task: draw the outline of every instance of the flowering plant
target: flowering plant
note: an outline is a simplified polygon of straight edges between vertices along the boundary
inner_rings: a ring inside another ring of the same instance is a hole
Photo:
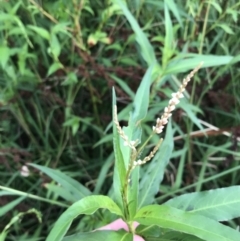
[[[87,239],[104,241],[121,240],[132,240],[136,234],[143,237],[146,240],[190,240],[198,241],[202,240],[213,241],[240,241],[240,232],[218,222],[229,220],[240,216],[240,207],[239,196],[234,194],[240,191],[240,187],[238,186],[182,195],[174,198],[161,205],[153,204],[155,195],[158,193],[159,185],[163,178],[164,168],[170,159],[173,148],[172,128],[170,119],[171,113],[179,102],[180,98],[184,97],[184,91],[189,81],[202,65],[202,63],[184,79],[177,92],[173,94],[162,116],[156,120],[156,124],[152,127],[152,132],[147,140],[138,148],[141,143],[141,122],[147,114],[149,96],[152,72],[153,68],[149,68],[144,77],[136,94],[133,105],[133,110],[130,115],[128,126],[122,128],[119,123],[117,113],[116,96],[113,88],[113,139],[115,158],[115,164],[113,181],[114,195],[113,199],[107,196],[99,195],[91,195],[83,198],[72,205],[61,215],[47,238],[47,241],[70,241]],[[113,230],[97,230],[93,232],[75,234],[70,236],[64,237],[72,222],[78,215],[83,214],[91,215],[100,208],[107,209],[112,213],[116,215],[126,223],[127,228],[119,231]],[[162,133],[164,126],[168,123],[165,140],[160,139],[156,144],[151,152],[143,158],[140,158],[142,152],[151,138],[156,134]],[[140,167],[147,163],[149,162],[146,173],[140,176]],[[139,225],[136,229],[136,221]]]

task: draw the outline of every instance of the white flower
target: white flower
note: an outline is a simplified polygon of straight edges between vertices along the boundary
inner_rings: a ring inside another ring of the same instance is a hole
[[[141,165],[142,164],[142,160],[139,159],[137,162],[138,165]]]
[[[124,144],[122,145],[127,146],[129,145],[127,141],[124,141]]]
[[[170,106],[171,105],[176,105],[180,102],[178,98],[174,97],[169,101]]]
[[[20,172],[21,176],[26,177],[28,177],[30,172],[29,171],[28,167],[25,165],[23,165]]]

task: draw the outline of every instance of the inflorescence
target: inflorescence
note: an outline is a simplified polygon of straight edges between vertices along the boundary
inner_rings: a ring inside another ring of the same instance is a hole
[[[172,98],[171,98],[167,107],[165,107],[164,112],[161,118],[157,118],[155,127],[154,125],[153,128],[153,133],[159,134],[163,131],[164,127],[168,122],[168,119],[171,117],[172,113],[171,113],[176,107],[176,106],[180,101],[180,99],[184,97],[183,93],[185,90],[187,85],[196,72],[200,69],[203,63],[202,61],[194,70],[190,72],[190,73],[187,77],[183,79],[183,83],[181,84],[179,89],[176,93],[172,93]],[[138,143],[138,140],[134,141],[129,141],[128,137],[124,132],[119,124],[117,117],[117,108],[115,105],[114,114],[114,123],[116,124],[117,130],[119,134],[124,141],[124,145],[129,147],[131,148],[133,153],[137,153],[136,147]],[[143,165],[144,164],[152,159],[159,148],[162,142],[161,138],[154,148],[147,157],[146,157],[142,160],[131,160],[132,162],[132,169],[133,169],[137,166]],[[137,155],[133,155],[134,157]]]

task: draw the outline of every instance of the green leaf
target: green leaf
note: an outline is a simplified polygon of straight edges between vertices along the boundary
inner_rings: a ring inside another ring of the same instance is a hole
[[[0,207],[0,217],[1,217],[7,213],[8,212],[12,210],[13,208],[14,210],[14,207],[23,201],[26,197],[19,197],[19,198],[6,204],[6,205]]]
[[[10,55],[10,49],[6,46],[0,46],[0,62],[3,69],[4,69],[9,59]]]
[[[0,241],[5,241],[5,240],[7,236],[7,231],[2,231],[0,234]]]
[[[148,66],[150,66],[157,63],[157,61],[155,55],[154,50],[152,46],[146,36],[142,30],[134,17],[123,2],[120,0],[113,0],[117,2],[121,8],[125,16],[129,22],[133,30],[136,35],[136,40],[139,45],[141,49],[141,53],[144,60],[147,62]]]
[[[132,115],[130,121],[130,125],[132,124],[136,126],[139,126],[142,120],[146,117],[148,110],[149,102],[150,86],[152,82],[152,76],[153,66],[152,66],[148,68],[147,71],[144,76],[138,89],[134,99]]]
[[[150,90],[150,86],[152,82],[152,76],[153,66],[148,68],[148,69],[143,78],[135,96],[133,106],[133,110],[130,117],[129,122],[129,126],[123,129],[125,133],[129,138],[131,140],[136,140],[138,139],[141,143],[141,137],[142,131],[141,122],[146,116],[148,111],[149,101]],[[139,185],[139,168],[135,168],[131,177],[131,182],[129,190],[129,204],[130,216],[133,217],[136,213],[138,205]],[[125,163],[129,161],[130,157],[130,149],[123,146],[121,146],[122,152],[125,159]]]
[[[173,231],[169,231],[169,232],[164,233],[166,234],[161,235],[160,240],[163,241],[171,241],[175,240],[180,241],[203,241],[203,240],[197,237],[195,237],[192,235],[187,234]]]
[[[67,35],[68,37],[72,37],[72,35],[68,32],[67,28],[69,24],[70,26],[70,23],[66,22],[67,23],[61,22],[63,23],[54,24],[51,28],[51,32],[52,34],[63,33]]]
[[[121,57],[118,59],[119,63],[120,63],[127,66],[131,66],[138,67],[139,65],[137,61],[138,60],[134,58],[134,59],[131,57],[121,56],[123,57]]]
[[[51,53],[52,53],[55,60],[57,60],[61,52],[61,46],[59,41],[56,35],[55,34],[51,34],[50,43],[50,47]]]
[[[71,178],[62,172],[61,171],[52,169],[48,167],[42,166],[35,164],[29,164],[29,165],[34,167],[41,171],[50,177],[59,184],[67,191],[65,192],[70,192],[75,198],[75,200],[78,200],[91,194],[91,192],[84,186],[82,184]]]
[[[179,7],[175,2],[174,0],[167,0],[166,2],[165,0],[165,5],[166,3],[168,7],[172,12],[178,21],[181,26],[182,26],[182,21],[180,15]]]
[[[233,57],[227,55],[223,56],[209,55],[189,54],[181,54],[183,55],[178,55],[178,57],[170,61],[164,73],[165,74],[180,73],[191,70],[196,67],[199,63],[203,61],[204,63],[202,67],[202,68],[209,67],[224,65],[226,65],[230,63],[233,59]]]
[[[59,197],[58,196],[62,197],[65,200],[70,202],[71,203],[75,203],[73,202],[77,201],[75,196],[70,192],[61,186],[58,185],[53,183],[48,183],[43,186],[46,187],[48,191],[47,198],[55,200]],[[54,196],[49,196],[52,194],[54,194]]]
[[[118,83],[121,88],[121,89],[125,91],[126,94],[133,99],[134,99],[135,93],[134,93],[126,82],[126,81],[123,80],[119,78],[112,74],[110,74],[108,75]]]
[[[177,231],[193,235],[198,237],[206,241],[240,241],[240,233],[237,231],[229,227],[219,223],[213,220],[203,216],[187,212],[167,206],[163,205],[152,205],[150,206],[146,206],[139,210],[137,214],[134,219],[140,223],[146,225],[157,225],[164,228],[168,228]]]
[[[240,217],[240,195],[238,195],[240,192],[240,186],[233,186],[231,187],[223,188],[195,193],[185,194],[167,201],[165,204],[166,205],[192,213],[196,213],[208,217],[217,221],[227,221],[235,218]]]
[[[95,196],[90,196],[86,197],[75,203],[71,206],[59,217],[50,233],[47,237],[46,241],[59,241],[63,238],[70,226],[73,220],[78,216],[82,214],[90,215],[97,211],[99,208],[107,209],[112,213],[122,216],[122,212],[121,211],[117,205],[113,200],[106,196],[97,195]]]
[[[132,241],[133,239],[133,235],[123,230],[117,231],[104,230],[100,231],[96,231],[87,233],[80,233],[63,238],[63,241],[78,241],[82,240],[91,241]]]
[[[232,15],[233,21],[236,23],[238,20],[238,11],[237,10],[228,8],[226,11],[226,13]]]
[[[113,121],[113,142],[115,159],[114,174],[113,184],[114,186],[114,193],[116,202],[122,207],[123,206],[122,201],[122,192],[124,185],[126,174],[127,163],[124,162],[123,154],[122,153],[120,143],[120,137],[115,124],[114,121]],[[116,103],[116,95],[114,89],[114,87],[112,92],[113,96],[113,101],[112,105],[113,111],[113,120],[114,120],[114,115]]]
[[[77,132],[79,128],[81,119],[80,117],[72,115],[73,116],[70,116],[68,120],[66,120],[63,124],[63,126],[67,127],[71,127],[72,131],[72,134],[73,136],[76,135]]]
[[[222,9],[220,5],[221,4],[219,4],[215,1],[210,1],[212,0],[208,1],[205,1],[205,3],[211,4],[219,13],[220,15],[222,13]]]
[[[45,39],[50,40],[50,33],[45,29],[41,27],[39,27],[32,25],[28,25],[26,26],[34,31],[40,36]]]
[[[49,76],[55,72],[60,69],[63,69],[63,65],[59,62],[55,62],[49,67],[48,71],[47,76]]]
[[[165,36],[164,47],[162,53],[163,51],[162,62],[162,67],[165,69],[169,60],[173,54],[174,50],[173,45],[174,47],[174,39],[172,22],[170,16],[168,9],[167,3],[166,3],[167,1],[165,0],[164,8],[165,20]]]
[[[128,195],[129,197],[129,202],[130,218],[133,218],[136,214],[138,206],[139,196],[139,167],[136,167],[133,172],[131,176],[131,178],[130,182]]]
[[[202,113],[202,111],[197,107],[199,106],[193,105],[189,103],[185,100],[184,100],[179,103],[178,107],[182,108],[186,113],[187,114],[187,118],[188,118],[201,130],[205,129],[204,128],[201,123],[197,117],[196,113]]]
[[[226,24],[219,24],[215,25],[223,29],[226,33],[230,34],[234,34],[233,30]]]
[[[159,151],[156,153],[154,158],[150,162],[147,169],[142,178],[140,182],[139,204],[139,208],[143,206],[148,204],[153,203],[155,195],[159,192],[159,187],[164,175],[164,171],[166,167],[169,162],[173,149],[173,135],[172,130],[171,121],[168,123],[166,135],[164,142],[161,145]]]
[[[69,74],[68,72],[66,79],[60,84],[64,86],[70,85],[73,85],[77,83],[78,82],[78,78],[76,74],[77,73],[71,72]]]
[[[114,158],[114,154],[112,151],[111,153],[107,159],[105,161],[102,166],[98,176],[97,178],[97,182],[94,189],[93,194],[97,194],[100,193],[101,189],[104,185],[108,174],[110,171],[109,169],[113,167],[112,166]],[[112,141],[112,138],[111,139]]]

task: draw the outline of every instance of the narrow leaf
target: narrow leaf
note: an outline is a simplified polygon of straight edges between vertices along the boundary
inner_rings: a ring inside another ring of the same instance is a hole
[[[165,204],[172,207],[193,213],[196,213],[208,217],[217,221],[225,221],[230,220],[234,218],[240,217],[240,186],[233,186],[231,187],[223,188],[195,193],[185,194],[167,201]]]
[[[76,200],[78,200],[91,194],[91,192],[84,186],[80,183],[68,176],[62,172],[61,171],[52,169],[48,167],[42,166],[35,164],[29,164],[29,165],[34,167],[43,172],[50,177],[59,184],[65,189],[68,191],[66,192],[70,192],[72,196],[74,196]]]
[[[172,241],[172,240],[183,241],[203,241],[203,240],[197,237],[195,237],[192,235],[187,234],[174,231],[169,231],[162,235],[160,240],[162,241],[163,239],[163,241],[167,240]]]
[[[169,162],[173,149],[173,135],[172,131],[171,122],[169,122],[165,139],[163,143],[161,145],[159,150],[153,159],[150,163],[147,170],[144,174],[143,177],[140,182],[139,207],[139,208],[145,205],[151,204],[154,200],[155,195],[158,193],[160,184],[163,178],[165,168]]]
[[[223,29],[226,33],[230,34],[234,34],[233,30],[226,24],[217,24],[217,26]]]
[[[169,9],[170,9],[178,21],[181,26],[182,26],[182,21],[180,16],[180,12],[179,9],[180,11],[178,4],[176,4],[174,0],[168,0],[164,2],[166,3],[164,4],[167,4]]]
[[[121,150],[120,141],[120,137],[119,135],[115,124],[114,121],[113,121],[113,142],[115,158],[114,175],[114,179],[113,181],[115,198],[116,202],[121,206],[122,206],[122,192],[124,184],[124,182],[126,174],[126,169],[127,163],[124,163],[124,160],[123,155]],[[116,103],[116,95],[114,89],[113,90],[113,107],[112,105],[113,111],[113,120],[114,120],[114,115]]]
[[[153,47],[152,46],[143,31],[140,27],[136,20],[124,3],[120,0],[114,0],[118,3],[122,10],[125,16],[129,22],[133,30],[136,35],[136,40],[138,43],[141,49],[141,53],[144,60],[147,62],[148,66],[150,66],[156,63],[157,61],[155,56]]]
[[[50,33],[45,29],[41,27],[39,27],[32,25],[27,25],[27,27],[31,29],[37,33],[37,35],[38,35],[47,40],[50,40]]]
[[[199,63],[203,61],[204,63],[202,67],[204,68],[206,67],[210,67],[224,65],[228,64],[233,60],[233,56],[229,56],[227,55],[223,56],[209,55],[189,54],[184,54],[182,55],[178,55],[177,59],[172,59],[169,63],[164,73],[166,74],[179,73],[180,73],[191,70],[196,67]]]
[[[103,230],[101,231],[97,231],[86,233],[80,233],[63,238],[63,241],[78,241],[82,240],[91,241],[132,241],[133,239],[133,238],[132,234],[128,233],[127,232],[123,230],[119,231],[113,231],[107,230],[109,231]]]
[[[147,225],[157,225],[164,228],[168,228],[177,231],[193,235],[198,237],[206,241],[240,241],[240,233],[237,231],[229,227],[219,223],[213,220],[203,216],[187,212],[167,206],[163,205],[152,205],[143,207],[137,214],[134,220],[142,224]]]
[[[150,86],[152,81],[152,76],[153,66],[149,67],[143,78],[135,96],[133,106],[132,116],[132,120],[130,120],[130,123],[134,123],[137,127],[138,124],[139,126],[141,121],[142,120],[146,117],[148,109],[149,103]]]
[[[4,69],[9,59],[10,55],[10,49],[6,46],[0,46],[0,63],[3,69]]]
[[[162,64],[163,68],[165,68],[168,62],[172,55],[174,50],[173,46],[174,42],[173,29],[172,23],[169,12],[167,2],[169,2],[165,0],[164,8],[165,20],[165,38],[163,52],[162,60]]]
[[[90,215],[97,211],[98,209],[102,208],[107,209],[112,213],[114,213],[122,217],[122,213],[118,206],[113,201],[113,200],[106,196],[102,196],[100,195],[98,196],[90,196],[86,197],[75,203],[66,210],[59,218],[56,222],[53,228],[47,238],[46,241],[59,241],[63,238],[70,226],[73,220],[78,216],[82,214]]]
[[[0,217],[4,215],[11,210],[15,208],[14,207],[23,201],[26,197],[19,197],[19,198],[13,201],[12,201],[5,205],[1,207],[0,208]]]

